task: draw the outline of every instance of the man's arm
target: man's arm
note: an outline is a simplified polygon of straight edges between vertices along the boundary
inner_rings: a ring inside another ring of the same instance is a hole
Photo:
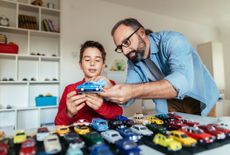
[[[108,89],[105,89],[103,93],[100,94],[103,96],[108,97],[110,101],[117,103],[121,103],[119,104],[125,103],[129,100],[135,98],[143,98],[147,99],[148,98],[150,99],[154,98],[165,99],[172,98],[177,96],[177,92],[174,88],[169,81],[165,80],[160,80],[160,81],[144,83],[136,84],[121,84],[115,85],[115,86]]]

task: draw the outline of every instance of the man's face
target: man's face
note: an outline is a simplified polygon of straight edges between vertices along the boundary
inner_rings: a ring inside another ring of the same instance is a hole
[[[121,49],[124,55],[130,60],[135,63],[143,59],[144,59],[144,55],[146,48],[146,44],[139,34],[139,29],[136,29],[134,30],[130,27],[124,25],[120,25],[116,30],[113,36],[114,41],[117,47]]]

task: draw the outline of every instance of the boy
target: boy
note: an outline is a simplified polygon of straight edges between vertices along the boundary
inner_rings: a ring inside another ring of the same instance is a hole
[[[64,91],[59,105],[58,112],[55,119],[55,125],[69,125],[75,122],[80,119],[85,119],[89,121],[96,117],[107,119],[111,119],[118,115],[122,115],[122,108],[114,103],[104,101],[102,97],[97,94],[90,93],[86,93],[80,94],[77,92],[76,87],[84,82],[93,80],[95,77],[100,76],[101,73],[105,64],[105,59],[106,53],[103,46],[99,42],[93,41],[87,41],[81,46],[80,53],[80,57],[79,64],[84,74],[84,80],[71,84],[66,87]],[[113,81],[109,81],[114,85],[116,83]]]

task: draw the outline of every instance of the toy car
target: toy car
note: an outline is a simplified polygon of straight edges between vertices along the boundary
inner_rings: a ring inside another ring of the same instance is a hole
[[[37,141],[43,141],[45,137],[49,135],[49,130],[45,127],[40,127],[42,128],[38,128],[37,131],[36,137]]]
[[[186,135],[187,135],[195,139],[200,143],[203,144],[208,143],[212,143],[213,141],[214,143],[215,137],[207,133],[204,133],[203,130],[202,130],[197,127],[185,126],[181,128],[182,131],[186,133]]]
[[[176,130],[182,128],[184,126],[188,126],[182,122],[184,121],[182,121],[178,119],[171,119],[169,120],[168,121],[167,125],[168,129],[172,130]]]
[[[224,127],[217,124],[208,124],[208,126],[212,126],[217,130],[222,132],[225,133],[226,136],[229,137],[230,137],[230,130]]]
[[[138,142],[141,138],[142,136],[139,134],[132,132],[133,131],[129,128],[118,128],[117,130],[120,134],[121,136],[127,139],[131,140],[135,142]]]
[[[26,141],[26,135],[25,131],[21,130],[19,130],[15,132],[14,137],[14,143],[16,144],[21,143],[25,141]]]
[[[174,112],[169,112],[167,115],[170,117],[168,118],[175,119],[182,119],[182,117]]]
[[[73,126],[80,125],[86,125],[86,126],[90,125],[90,122],[88,120],[84,119],[80,119],[72,125],[75,125]]]
[[[178,141],[184,146],[188,147],[192,146],[193,147],[196,145],[197,141],[195,139],[188,136],[183,132],[178,130],[172,130],[174,131],[170,131],[169,133],[173,139],[177,140]]]
[[[60,135],[58,136],[63,136],[69,132],[70,132],[70,130],[68,126],[63,126],[65,125],[61,126],[58,126],[57,129],[57,133]]]
[[[35,155],[36,153],[36,147],[35,149],[36,145],[35,140],[33,139],[28,139],[21,144],[20,155]]]
[[[4,139],[5,135],[4,131],[1,131],[0,129],[0,141]]]
[[[104,131],[108,130],[108,122],[106,120],[99,118],[93,118],[91,124],[92,128],[93,128],[98,131]]]
[[[173,140],[173,138],[168,135],[160,134],[162,133],[158,133],[154,136],[153,141],[154,143],[160,145],[164,147],[165,147],[169,148],[167,149],[173,151],[177,151],[181,149],[182,147],[181,143],[176,141],[177,140]]]
[[[218,130],[213,126],[207,125],[199,125],[198,127],[203,130],[203,131],[212,135],[215,136],[216,139],[218,140],[225,139],[226,135],[224,134],[225,133]]]
[[[188,125],[189,126],[195,126],[199,125],[199,122],[197,122],[190,120],[184,119],[180,119],[183,123],[184,124]]]
[[[141,150],[140,150],[135,142],[130,140],[124,139],[120,139],[122,140],[118,140],[115,144],[116,148],[118,149],[121,154],[130,155],[139,155]]]
[[[64,139],[70,144],[74,144],[80,148],[83,148],[85,143],[84,142],[75,132],[71,132],[67,133],[65,136],[64,134]]]
[[[109,122],[109,127],[113,129],[121,128],[125,128],[126,126],[126,124],[125,126],[123,122],[119,120],[113,119],[114,120],[109,120],[108,124]]]
[[[66,155],[83,155],[83,153],[79,147],[77,147],[79,146],[74,143],[70,143],[68,149],[66,153]]]
[[[138,124],[134,125],[130,128],[134,133],[135,133],[148,136],[153,134],[153,132],[151,131],[146,127],[142,125]]]
[[[148,124],[145,126],[155,133],[160,133],[165,134],[169,131],[167,131],[165,126],[163,125],[152,124]]]
[[[90,132],[90,130],[88,126],[84,125],[78,125],[74,127],[74,130],[77,134],[82,135]]]
[[[122,138],[118,131],[112,130],[106,130],[108,131],[101,132],[101,136],[106,140],[111,143],[114,143],[119,140],[122,139]]]
[[[142,113],[135,113],[133,117],[133,120],[135,124],[143,124],[144,125],[152,123],[150,121],[145,119]]]
[[[90,149],[90,151],[91,155],[113,155],[113,154],[107,145],[102,143],[103,144],[99,144],[93,145]]]
[[[0,143],[0,155],[8,155],[8,151],[9,145],[5,143]]]
[[[77,86],[77,90],[83,93],[86,92],[99,92],[103,91],[103,86],[100,82],[90,81],[89,82],[85,82],[82,84]]]
[[[127,118],[127,117],[120,115],[115,118],[115,119],[119,121],[122,121],[124,125],[125,124],[127,127],[131,127],[134,123],[134,121],[130,119]]]
[[[101,135],[98,133],[94,131],[90,132],[86,134],[82,135],[82,136],[86,143],[90,146],[97,144],[105,143],[104,142],[104,141]]]
[[[160,125],[164,124],[164,122],[158,118],[154,116],[148,116],[146,119],[150,121],[152,123],[159,124]]]
[[[51,154],[55,154],[61,151],[61,145],[60,143],[57,135],[49,135],[45,137],[44,142],[44,146],[46,153]]]

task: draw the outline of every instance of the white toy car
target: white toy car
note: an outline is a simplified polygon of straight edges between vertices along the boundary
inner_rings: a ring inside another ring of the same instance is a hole
[[[130,128],[134,133],[135,133],[148,136],[153,134],[153,132],[146,127],[142,125],[138,124],[134,125]]]
[[[111,143],[114,143],[119,140],[123,138],[122,137],[119,133],[118,131],[112,130],[106,130],[108,131],[101,132],[101,136],[106,140]]]
[[[146,125],[147,124],[151,124],[151,121],[146,119],[145,118],[143,114],[141,113],[135,113],[133,116],[133,120],[135,124],[141,124]]]
[[[49,135],[47,136],[46,136],[44,140],[44,144],[45,152],[49,154],[55,154],[61,151],[61,145],[60,143],[57,135]]]
[[[43,141],[45,137],[49,135],[49,130],[45,127],[40,127],[42,128],[38,128],[37,131],[36,137],[37,141]]]

